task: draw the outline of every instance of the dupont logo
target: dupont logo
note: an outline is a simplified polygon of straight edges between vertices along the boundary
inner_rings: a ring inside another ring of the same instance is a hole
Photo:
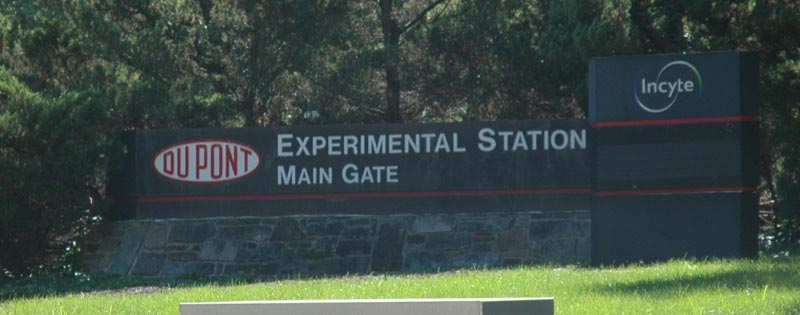
[[[202,140],[178,144],[168,147],[157,154],[153,160],[153,166],[159,174],[169,179],[185,182],[202,183],[209,183],[229,181],[241,178],[254,172],[260,164],[260,157],[254,149],[246,145],[223,140]]]
[[[687,61],[678,60],[669,63],[662,67],[656,75],[642,77],[637,80],[634,86],[634,94],[637,104],[644,110],[651,113],[661,113],[671,108],[677,102],[679,98],[684,98],[692,94],[702,92],[702,77],[696,67]]]

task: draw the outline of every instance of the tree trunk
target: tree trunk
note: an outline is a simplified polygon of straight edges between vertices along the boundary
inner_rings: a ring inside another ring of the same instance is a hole
[[[400,89],[401,87],[399,73],[399,66],[400,62],[399,53],[399,39],[401,34],[401,30],[398,23],[392,16],[393,7],[392,0],[380,0],[381,15],[380,15],[383,35],[385,66],[386,83],[385,92],[386,103],[385,120],[388,122],[398,123],[402,122],[402,118],[400,114]]]
[[[260,71],[259,67],[260,41],[259,34],[261,31],[261,16],[259,15],[258,8],[254,7],[250,15],[250,19],[252,27],[250,35],[250,45],[247,68],[248,72],[245,77],[246,82],[245,95],[242,106],[245,116],[245,126],[249,127],[256,125],[258,111],[257,102],[258,87],[260,83]]]

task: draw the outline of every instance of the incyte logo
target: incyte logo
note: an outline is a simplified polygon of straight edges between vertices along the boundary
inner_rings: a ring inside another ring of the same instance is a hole
[[[679,60],[668,63],[661,68],[654,80],[650,80],[646,77],[641,78],[635,83],[634,90],[635,99],[638,105],[647,112],[654,113],[660,113],[666,111],[675,104],[681,94],[688,93],[699,93],[702,89],[702,78],[697,68],[687,61]]]

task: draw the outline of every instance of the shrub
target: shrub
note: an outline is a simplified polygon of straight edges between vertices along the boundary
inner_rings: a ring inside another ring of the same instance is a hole
[[[105,170],[110,152],[119,146],[112,135],[116,132],[102,105],[103,98],[89,93],[66,93],[53,97],[43,96],[32,92],[14,77],[0,68],[0,138],[0,230],[0,273],[8,278],[42,272],[70,272],[77,252],[75,240],[85,233],[89,223],[96,220],[103,203]]]

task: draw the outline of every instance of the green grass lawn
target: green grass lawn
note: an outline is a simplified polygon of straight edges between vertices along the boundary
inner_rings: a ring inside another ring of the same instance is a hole
[[[162,282],[152,279],[116,279],[92,280],[87,284],[62,290],[68,292],[34,296],[35,292],[20,286],[16,297],[8,297],[10,288],[6,286],[5,298],[0,305],[0,314],[177,314],[179,302],[247,300],[319,299],[477,297],[555,297],[556,314],[800,314],[800,258],[763,258],[758,260],[715,260],[709,261],[677,260],[662,264],[608,268],[595,268],[568,266],[530,266],[502,269],[452,271],[443,273],[353,276],[312,279],[292,279],[245,283],[240,280],[224,279],[211,279],[204,281],[177,281]],[[58,293],[59,283],[48,287]],[[116,287],[105,291],[104,286]]]

